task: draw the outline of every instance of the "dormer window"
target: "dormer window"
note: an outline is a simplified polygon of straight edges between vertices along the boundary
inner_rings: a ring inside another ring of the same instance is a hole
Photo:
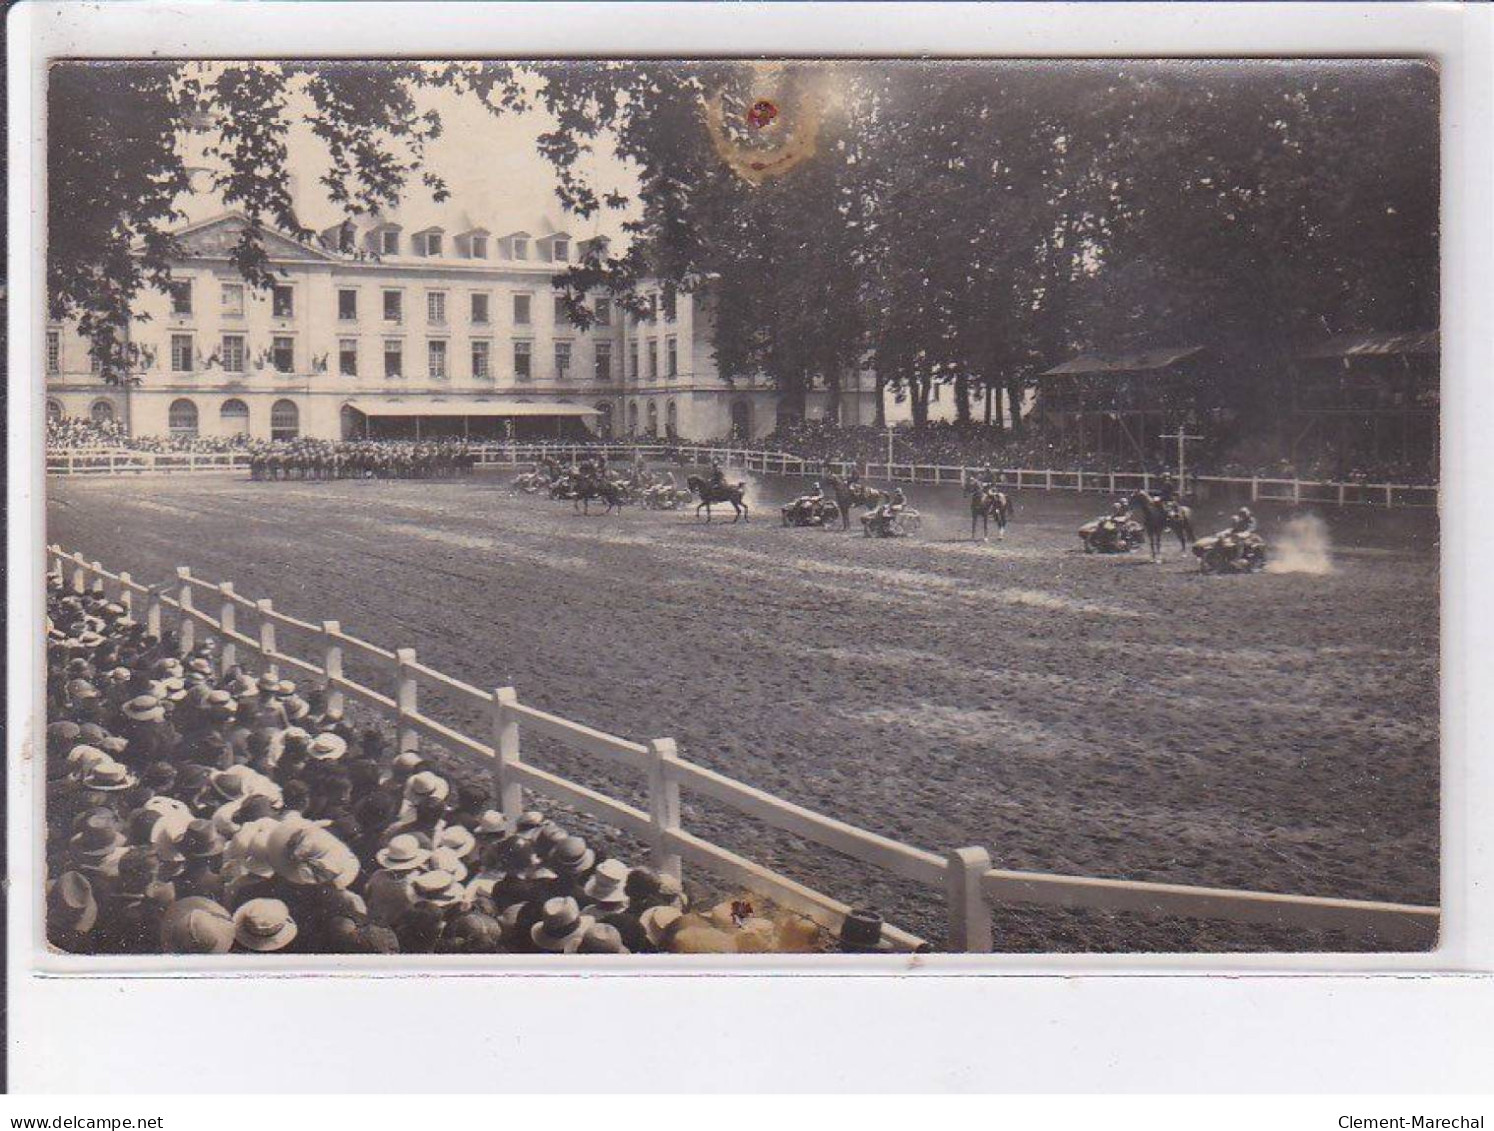
[[[486,259],[488,255],[488,245],[486,236],[473,236],[471,239],[471,258],[478,259]]]
[[[338,250],[344,253],[351,253],[355,248],[355,230],[352,222],[345,222],[340,226],[338,234]]]
[[[524,238],[516,238],[512,241],[513,257],[516,260],[528,260],[528,240]]]
[[[380,249],[382,254],[390,255],[399,254],[399,232],[391,229],[381,232]]]
[[[553,242],[553,260],[559,262],[566,262],[569,258],[569,244],[567,240],[563,239],[558,239]]]
[[[425,254],[429,257],[436,257],[442,255],[442,234],[432,232],[425,235]]]

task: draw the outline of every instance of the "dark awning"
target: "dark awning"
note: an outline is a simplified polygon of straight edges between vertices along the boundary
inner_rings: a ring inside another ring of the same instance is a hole
[[[1167,368],[1180,361],[1202,351],[1203,346],[1192,346],[1147,350],[1114,355],[1086,354],[1054,367],[1040,375],[1045,377],[1056,376],[1157,371]]]

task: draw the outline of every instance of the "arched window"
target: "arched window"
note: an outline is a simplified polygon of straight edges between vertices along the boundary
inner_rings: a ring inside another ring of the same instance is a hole
[[[647,408],[647,434],[651,437],[657,437],[659,425],[658,416],[658,408],[656,400],[649,400]]]
[[[629,404],[628,415],[628,431],[630,435],[637,435],[639,428],[639,409],[636,401]]]
[[[46,410],[48,421],[60,421],[64,415],[63,407],[60,402],[49,398],[46,403]]]
[[[344,405],[340,411],[342,439],[348,440],[367,436],[366,417],[351,405]]]
[[[609,401],[597,402],[594,406],[601,415],[597,418],[596,430],[599,437],[606,439],[612,439],[612,426],[613,406]]]
[[[191,438],[198,436],[198,410],[194,402],[184,397],[171,402],[168,412],[168,428],[172,437]]]
[[[249,409],[245,402],[236,398],[225,401],[221,407],[220,415],[224,433],[231,436],[236,435],[248,436],[250,430],[249,425]]]
[[[92,404],[90,411],[90,418],[95,424],[102,425],[112,424],[115,420],[115,411],[113,403],[106,399],[99,399]]]
[[[677,405],[674,400],[667,401],[666,412],[666,434],[672,438],[676,436],[678,431],[678,414]]]
[[[295,403],[287,399],[280,399],[273,404],[271,414],[271,440],[293,440],[299,436],[299,410]]]
[[[734,438],[743,441],[751,439],[751,405],[745,400],[738,400],[731,405],[731,431]]]

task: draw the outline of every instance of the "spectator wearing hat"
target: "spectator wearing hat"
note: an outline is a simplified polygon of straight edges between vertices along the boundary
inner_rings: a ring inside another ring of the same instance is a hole
[[[172,759],[178,748],[180,736],[166,720],[164,708],[154,695],[141,695],[125,702],[121,708],[121,721],[117,733],[128,740],[130,761],[134,764],[142,765],[157,760]]]
[[[595,923],[590,916],[583,916],[575,899],[565,896],[548,899],[542,906],[543,912],[541,920],[533,925],[530,931],[530,939],[539,950],[550,953],[573,953],[579,946],[584,935]]]
[[[154,952],[159,943],[161,923],[166,909],[175,899],[175,888],[168,882],[159,881],[157,874],[158,862],[152,849],[136,847],[125,851],[118,861],[118,875],[113,889],[101,903],[102,919],[101,929],[111,943],[110,949],[118,953],[141,954]]]
[[[195,895],[179,899],[166,909],[162,917],[161,932],[161,949],[167,953],[182,954],[224,954],[231,950],[235,941],[236,929],[234,918],[220,903],[210,898]]]
[[[234,944],[241,949],[257,953],[284,951],[297,938],[298,926],[291,917],[289,909],[283,901],[271,898],[255,898],[242,903],[233,914]]]
[[[598,864],[579,889],[576,896],[579,901],[585,901],[584,911],[598,919],[614,913],[628,911],[629,898],[625,890],[629,869],[620,860],[608,859]]]
[[[175,850],[183,859],[181,871],[173,880],[178,897],[197,896],[220,902],[225,898],[225,885],[220,873],[222,856],[226,845],[221,832],[211,820],[199,818],[193,820],[175,846]]]
[[[69,953],[85,954],[94,951],[92,933],[97,923],[99,910],[92,886],[85,875],[77,871],[66,871],[47,887],[46,934],[52,946]]]

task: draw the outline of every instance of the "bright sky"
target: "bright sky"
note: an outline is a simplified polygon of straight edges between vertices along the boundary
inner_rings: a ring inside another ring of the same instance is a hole
[[[564,228],[580,239],[602,234],[621,241],[621,223],[634,215],[632,208],[619,212],[605,209],[585,220],[564,213],[554,191],[556,183],[549,163],[537,153],[534,139],[555,126],[554,118],[541,110],[494,116],[475,98],[441,90],[426,90],[419,93],[420,110],[434,109],[442,116],[443,136],[426,148],[429,169],[444,178],[452,194],[445,203],[437,205],[417,176],[411,178],[399,217],[408,230],[439,222],[451,231],[480,224],[499,234],[523,228],[537,233]],[[342,219],[340,211],[328,202],[318,179],[327,166],[326,149],[307,127],[293,127],[289,141],[291,171],[300,221],[316,230],[328,227]],[[597,143],[602,151],[583,159],[582,167],[600,191],[617,187],[632,197],[637,185],[627,166],[615,157],[605,137]],[[210,217],[227,208],[212,190],[196,193],[180,202],[192,222]],[[292,98],[293,115],[310,104],[302,98]]]

